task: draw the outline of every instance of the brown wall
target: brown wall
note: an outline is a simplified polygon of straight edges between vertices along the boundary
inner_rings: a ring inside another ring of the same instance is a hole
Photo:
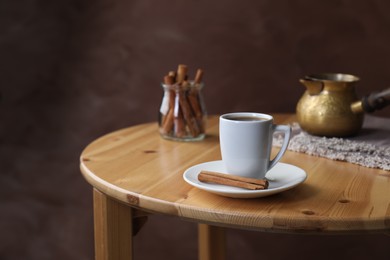
[[[78,167],[78,157],[84,146],[99,136],[113,130],[143,122],[156,121],[162,91],[159,85],[163,75],[181,63],[187,64],[193,73],[198,66],[205,70],[205,98],[209,114],[217,114],[229,111],[248,110],[263,112],[294,112],[296,103],[305,89],[297,82],[300,77],[313,72],[342,72],[356,74],[362,79],[357,89],[359,96],[390,86],[390,17],[388,13],[390,2],[384,0],[280,1],[262,0],[220,1],[82,0],[1,0],[0,6],[0,90],[2,98],[0,105],[0,154],[1,158],[0,193],[0,259],[93,259],[92,224],[90,187],[81,177]],[[369,256],[385,259],[389,238],[381,235],[365,236],[299,236],[268,234],[232,230],[228,232],[229,259],[241,259],[245,250],[249,259],[255,259],[265,250],[258,247],[259,241],[265,241],[270,249],[276,244],[286,249],[267,252],[264,259],[282,259],[298,251],[304,259],[311,259],[319,251],[325,258],[341,256],[359,259]],[[148,226],[138,235],[136,243],[137,255],[151,256],[156,251],[162,259],[196,259],[196,225],[164,217],[153,217]],[[390,117],[390,107],[375,115]],[[167,232],[170,223],[175,232]]]

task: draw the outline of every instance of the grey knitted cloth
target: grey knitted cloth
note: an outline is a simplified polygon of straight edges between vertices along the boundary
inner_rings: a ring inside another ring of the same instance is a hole
[[[367,167],[373,168],[377,168],[390,171],[390,119],[370,116],[366,116],[362,129],[357,136],[349,138],[332,138],[313,136],[301,130],[298,123],[291,124],[292,130],[292,136],[289,145],[288,150],[305,153],[310,155],[323,157],[335,160],[345,161]],[[274,136],[273,145],[281,147],[283,136],[277,133]]]

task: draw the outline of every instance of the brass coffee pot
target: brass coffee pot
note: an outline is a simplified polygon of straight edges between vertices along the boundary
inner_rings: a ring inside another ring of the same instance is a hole
[[[359,79],[358,77],[350,74],[332,73],[325,73],[321,74],[314,74],[306,76],[300,81],[307,89],[299,101],[296,108],[298,122],[303,130],[313,135],[333,137],[341,137],[356,135],[362,127],[365,112],[372,112],[382,108],[390,104],[390,88],[379,92],[375,92],[368,95],[359,100],[355,92],[355,86]]]

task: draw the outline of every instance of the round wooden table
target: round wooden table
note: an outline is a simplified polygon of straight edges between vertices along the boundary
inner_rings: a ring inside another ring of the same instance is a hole
[[[390,228],[390,172],[288,151],[281,161],[298,167],[306,171],[308,176],[305,182],[290,190],[267,197],[252,199],[237,199],[224,197],[201,190],[186,183],[183,179],[183,174],[186,169],[197,164],[221,159],[218,135],[218,117],[214,116],[208,120],[207,137],[201,142],[178,142],[162,139],[159,134],[157,123],[150,123],[134,126],[108,134],[96,140],[86,147],[81,156],[81,170],[86,180],[93,186],[94,196],[95,246],[96,259],[132,259],[132,237],[145,221],[148,214],[163,214],[176,216],[184,220],[199,222],[199,259],[224,259],[224,227],[266,231],[299,232],[326,232],[341,233],[364,232],[388,232]],[[274,115],[275,123],[286,124],[296,121],[295,115],[278,114]]]

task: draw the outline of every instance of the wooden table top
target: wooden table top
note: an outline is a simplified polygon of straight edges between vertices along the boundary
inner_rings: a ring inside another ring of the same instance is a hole
[[[267,197],[252,199],[237,199],[224,197],[201,190],[186,183],[182,176],[186,169],[197,164],[221,159],[218,135],[218,117],[214,116],[209,118],[206,139],[199,142],[178,142],[162,139],[159,134],[157,123],[150,123],[134,126],[105,135],[88,145],[81,155],[81,171],[88,182],[102,192],[133,207],[149,212],[165,214],[212,225],[259,230],[295,232],[390,232],[390,172],[327,159],[289,151],[284,156],[281,161],[302,168],[308,176],[305,182],[290,190]],[[295,121],[295,116],[286,114],[274,114],[275,123],[284,124]]]

